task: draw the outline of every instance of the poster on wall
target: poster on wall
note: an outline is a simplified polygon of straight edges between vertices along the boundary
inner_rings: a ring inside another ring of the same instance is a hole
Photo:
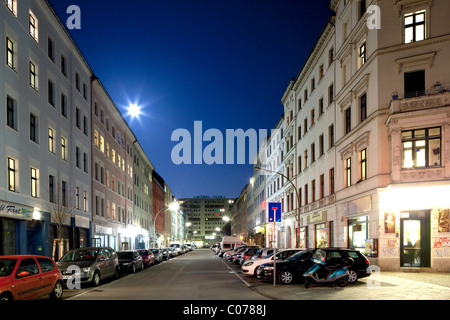
[[[385,215],[385,221],[384,219],[385,225],[385,233],[395,233],[395,213],[391,212],[393,213],[386,212]]]
[[[439,210],[438,221],[438,232],[450,232],[449,217],[449,209],[441,209]]]

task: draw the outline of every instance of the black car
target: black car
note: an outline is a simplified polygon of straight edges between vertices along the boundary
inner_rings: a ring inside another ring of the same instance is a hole
[[[140,270],[144,269],[144,263],[141,255],[135,250],[127,250],[129,251],[125,251],[117,252],[117,254],[119,262],[120,271],[130,271],[134,273],[138,270]]]
[[[283,284],[290,284],[295,282],[304,281],[303,274],[315,264],[311,259],[312,256],[317,249],[308,249],[299,252],[285,260],[276,263],[277,282]],[[369,268],[370,264],[368,259],[363,254],[357,250],[340,248],[320,248],[327,253],[326,263],[330,265],[335,265],[341,262],[342,259],[349,257],[354,260],[354,264],[349,269],[349,283],[354,283],[360,278],[370,276],[371,272]],[[273,280],[273,263],[267,263],[258,267],[257,272],[257,277],[266,280]]]

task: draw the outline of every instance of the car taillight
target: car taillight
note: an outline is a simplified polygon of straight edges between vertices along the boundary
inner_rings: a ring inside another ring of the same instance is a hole
[[[367,266],[371,264],[370,263],[368,259],[366,259],[366,264]]]

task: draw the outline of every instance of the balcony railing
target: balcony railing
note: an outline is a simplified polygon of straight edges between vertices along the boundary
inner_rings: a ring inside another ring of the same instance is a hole
[[[450,92],[450,87],[440,87],[436,88],[413,92],[401,94],[402,95],[393,94],[390,106],[392,113],[397,113],[402,112],[422,110],[434,108],[439,107],[446,105],[449,100]]]

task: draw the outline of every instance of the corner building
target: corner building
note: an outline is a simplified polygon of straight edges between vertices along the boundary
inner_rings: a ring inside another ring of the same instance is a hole
[[[355,248],[365,253],[373,264],[384,270],[415,270],[441,272],[450,272],[449,222],[450,194],[450,172],[449,105],[450,75],[448,68],[450,53],[450,24],[446,18],[450,13],[450,2],[443,0],[402,0],[396,1],[332,0],[328,6],[336,13],[326,24],[311,54],[298,75],[289,85],[283,97],[286,120],[289,124],[286,130],[286,141],[294,141],[286,146],[286,170],[292,170],[300,198],[298,236],[302,247],[333,246]],[[297,209],[294,200],[293,209]]]

